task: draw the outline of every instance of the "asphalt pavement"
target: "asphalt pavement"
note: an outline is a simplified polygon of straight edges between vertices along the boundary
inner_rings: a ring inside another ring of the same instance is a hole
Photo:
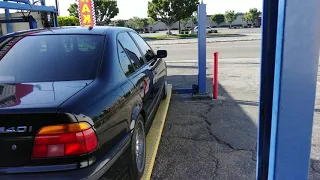
[[[218,33],[229,34],[235,34],[252,35],[261,35],[261,28],[241,28],[237,29],[221,28],[212,28],[218,31]],[[161,35],[165,35],[168,31],[158,31],[155,33],[142,33],[141,36],[144,37],[152,37]],[[170,31],[174,34],[178,34],[178,30],[172,30]]]
[[[219,52],[219,95],[227,99],[222,101],[202,100],[193,100],[190,95],[173,95],[169,109],[153,172],[151,179],[157,180],[172,179],[178,180],[199,179],[230,180],[251,180],[255,179],[256,152],[256,144],[258,117],[258,105],[260,74],[260,41],[246,41],[240,42],[207,43],[207,92],[212,92],[212,64],[213,52]],[[165,49],[169,52],[166,60],[168,68],[168,81],[172,84],[174,88],[180,87],[191,88],[191,85],[197,83],[197,44],[178,44],[174,45],[153,45],[154,49]],[[320,180],[320,92],[317,96],[311,158],[310,180]]]

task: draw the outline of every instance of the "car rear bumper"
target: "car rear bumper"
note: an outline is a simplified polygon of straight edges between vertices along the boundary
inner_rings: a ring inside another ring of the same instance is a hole
[[[127,137],[122,145],[123,146],[119,148],[120,150],[112,155],[107,155],[101,160],[88,167],[81,169],[50,172],[41,172],[41,173],[33,171],[32,173],[20,173],[16,174],[12,173],[8,174],[0,174],[0,179],[3,180],[21,180],[19,179],[28,180],[42,179],[51,180],[98,180],[106,173],[113,173],[108,171],[113,165],[120,157],[122,155],[123,155],[129,146],[131,138],[131,132],[128,137]],[[41,171],[41,167],[39,167],[40,172]],[[0,167],[0,171],[1,173],[1,169]]]

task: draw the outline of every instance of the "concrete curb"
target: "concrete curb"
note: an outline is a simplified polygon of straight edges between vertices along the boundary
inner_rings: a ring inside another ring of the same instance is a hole
[[[143,176],[140,180],[150,180],[157,153],[159,146],[164,126],[170,102],[172,93],[172,86],[170,83],[167,88],[168,92],[167,98],[161,102],[159,106],[155,117],[151,127],[146,138],[146,161],[145,168]]]
[[[191,44],[198,43],[198,41],[184,41],[168,40],[159,40],[155,41],[148,41],[147,40],[148,44],[153,45],[164,45],[181,44]],[[235,39],[219,40],[207,40],[207,43],[214,43],[225,42],[229,42],[246,41],[257,41],[262,39],[260,38],[254,38],[250,39]],[[162,41],[167,41],[165,42],[160,42]],[[173,42],[170,42],[171,41]]]

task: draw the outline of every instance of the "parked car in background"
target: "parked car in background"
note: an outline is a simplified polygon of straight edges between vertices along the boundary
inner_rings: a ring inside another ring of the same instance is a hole
[[[190,30],[191,32],[191,28],[184,28],[180,30],[180,34],[189,34],[190,33],[191,34]]]
[[[0,180],[13,179],[33,180],[37,179],[56,180],[63,179],[74,180],[85,179],[89,180],[106,179],[116,179],[127,175],[134,180],[140,179],[144,171],[146,155],[146,135],[156,113],[161,99],[166,98],[167,70],[163,60],[167,55],[166,50],[158,50],[156,54],[150,47],[134,30],[118,27],[92,27],[88,28],[74,27],[30,30],[11,34],[0,38],[0,176]]]
[[[149,29],[147,28],[145,28],[144,31],[144,33],[150,33]]]
[[[144,33],[144,29],[133,29],[138,33]]]
[[[206,26],[206,33],[212,33],[214,29],[213,30],[210,26]],[[194,28],[194,32],[197,33],[198,33],[198,26],[197,26]]]

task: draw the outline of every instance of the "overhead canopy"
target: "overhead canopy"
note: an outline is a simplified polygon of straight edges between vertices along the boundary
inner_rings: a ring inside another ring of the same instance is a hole
[[[17,2],[21,2],[26,4],[30,4],[30,1],[28,0],[9,0],[7,1]]]
[[[29,0],[17,0],[3,1],[1,0],[0,3],[0,8],[9,9],[23,10],[34,11],[51,12],[52,12],[56,13],[57,11],[55,7],[53,6],[46,6],[32,5]],[[18,3],[19,2],[21,3]],[[22,4],[23,3],[25,4]]]

